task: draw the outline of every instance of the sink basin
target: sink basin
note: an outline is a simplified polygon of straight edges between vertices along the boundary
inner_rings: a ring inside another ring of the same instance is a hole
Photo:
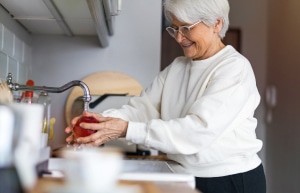
[[[123,160],[123,164],[122,173],[174,173],[174,171],[167,162],[163,161],[142,160]]]
[[[144,160],[122,160],[122,168],[121,173],[176,173],[166,161],[162,161]],[[56,170],[63,171],[64,169],[64,164],[68,161],[64,158],[50,158],[48,168],[51,172],[51,170]]]

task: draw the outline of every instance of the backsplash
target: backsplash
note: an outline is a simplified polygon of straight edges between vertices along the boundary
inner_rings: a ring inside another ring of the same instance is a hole
[[[0,24],[0,78],[4,80],[9,72],[13,73],[14,82],[23,83],[25,83],[28,78],[29,74],[30,65],[32,61],[32,50],[30,46],[28,45],[7,28],[1,23]]]

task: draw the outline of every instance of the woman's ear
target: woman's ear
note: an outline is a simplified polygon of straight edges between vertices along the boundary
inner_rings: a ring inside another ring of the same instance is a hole
[[[222,18],[218,18],[215,24],[214,25],[214,31],[215,33],[219,33],[221,30],[223,25],[223,21]]]

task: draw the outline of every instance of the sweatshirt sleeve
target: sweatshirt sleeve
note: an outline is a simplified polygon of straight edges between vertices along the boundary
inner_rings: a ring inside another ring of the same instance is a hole
[[[161,101],[163,86],[164,79],[168,72],[168,67],[165,70],[159,73],[157,77],[156,76],[151,85],[144,90],[142,92],[140,96],[133,97],[128,104],[124,105],[119,109],[109,109],[103,112],[102,115],[108,117],[114,117],[123,119],[129,122],[128,126],[127,131],[126,139],[134,143],[139,144],[145,145],[146,138],[149,133],[149,129],[148,124],[154,119],[161,119],[160,109],[161,111]]]
[[[152,119],[159,119],[160,117],[161,103],[161,99],[163,87],[163,81],[164,77],[167,73],[167,69],[165,69],[165,70],[159,73],[158,75],[153,81],[151,85],[142,91],[140,96],[138,96],[134,97],[129,100],[128,104],[124,105],[119,109],[111,109],[107,110],[102,113],[104,116],[108,116],[121,118],[128,121],[137,122],[146,122],[151,120]]]

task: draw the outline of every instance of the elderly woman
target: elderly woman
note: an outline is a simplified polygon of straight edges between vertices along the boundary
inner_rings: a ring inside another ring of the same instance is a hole
[[[254,117],[254,113],[260,101],[260,96],[257,89],[255,77],[249,61],[231,46],[226,46],[222,43],[222,39],[225,35],[229,24],[229,5],[227,0],[164,0],[164,7],[165,15],[171,24],[166,30],[182,48],[185,56],[178,57],[164,70],[158,74],[151,85],[142,92],[141,96],[132,98],[128,104],[119,109],[110,109],[101,114],[83,112],[83,116],[93,116],[101,122],[96,124],[82,123],[81,126],[87,129],[97,130],[97,132],[87,137],[77,139],[75,143],[98,146],[110,140],[125,137],[128,141],[164,152],[168,158],[177,162],[183,166],[187,172],[194,175],[196,179],[196,188],[205,193],[266,193],[266,185],[264,172],[261,160],[257,154],[262,149],[262,142],[256,138],[255,130],[258,122]],[[70,142],[74,139],[70,135],[65,141]],[[66,128],[67,133],[71,132],[72,126]],[[72,120],[73,125],[78,120],[77,116]]]

